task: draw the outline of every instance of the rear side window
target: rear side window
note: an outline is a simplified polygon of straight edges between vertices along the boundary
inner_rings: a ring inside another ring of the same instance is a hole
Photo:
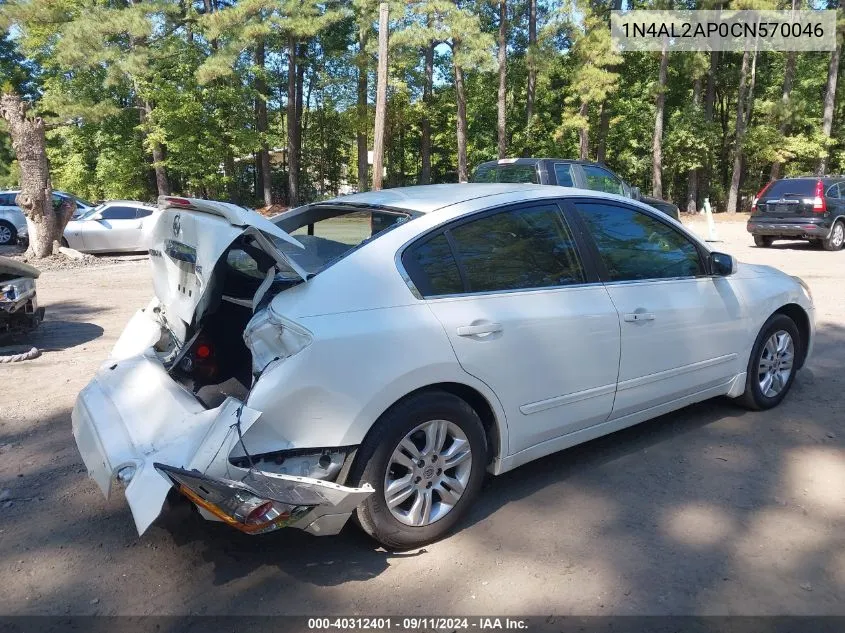
[[[131,207],[115,206],[105,209],[102,213],[102,218],[106,220],[113,220],[136,219],[136,209]]]
[[[451,294],[504,291],[563,286],[585,282],[585,275],[573,237],[557,206],[507,210],[457,225],[434,238],[407,251],[402,260],[413,280],[424,296]]]
[[[476,171],[472,182],[478,183],[530,183],[539,184],[538,174],[536,165],[532,164],[506,164],[502,165],[482,165]]]
[[[420,291],[425,296],[433,296],[463,293],[463,285],[457,265],[445,235],[441,234],[411,249],[403,258],[406,269],[410,271],[415,283]]]
[[[570,164],[556,163],[554,169],[557,185],[560,186],[574,187],[575,185]]]
[[[144,218],[149,216],[152,215],[153,211],[149,209],[138,208],[137,211],[137,218]]]
[[[828,188],[826,193],[826,197],[835,198],[840,198],[840,185],[834,184]]]
[[[695,244],[676,229],[642,212],[623,206],[597,202],[577,202],[576,207],[594,242],[611,281],[624,281],[699,276],[704,274],[700,256]]]
[[[15,200],[16,194],[0,194],[0,206],[15,206]]]

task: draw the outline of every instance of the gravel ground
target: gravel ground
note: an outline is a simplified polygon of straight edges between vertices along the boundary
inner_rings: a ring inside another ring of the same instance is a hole
[[[0,256],[4,256],[33,265],[43,272],[50,271],[75,270],[74,269],[108,266],[116,264],[143,261],[148,261],[147,253],[143,253],[96,255],[84,254],[78,259],[70,258],[64,255],[56,255],[41,259],[31,259],[24,254],[24,249],[18,246],[0,246]]]
[[[119,495],[107,502],[86,474],[71,437],[70,412],[75,397],[110,349],[129,316],[152,295],[147,266],[138,261],[73,270],[46,270],[39,281],[39,294],[48,318],[29,342],[51,350],[32,362],[0,367],[0,540],[1,611],[8,614],[514,614],[845,614],[845,423],[842,415],[845,356],[845,251],[830,254],[798,243],[755,249],[741,222],[719,221],[717,247],[750,262],[772,264],[804,278],[812,286],[818,308],[816,354],[799,374],[789,398],[773,412],[750,413],[720,399],[703,403],[526,465],[488,483],[477,506],[451,537],[420,550],[393,555],[378,548],[350,524],[340,536],[320,539],[291,530],[250,538],[176,507],[139,539],[124,501]],[[706,235],[706,226],[696,219],[692,228]]]

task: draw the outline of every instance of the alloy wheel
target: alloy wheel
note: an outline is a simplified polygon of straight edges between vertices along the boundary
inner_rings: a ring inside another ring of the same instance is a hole
[[[789,380],[793,367],[795,356],[795,349],[793,340],[790,334],[784,330],[779,330],[769,337],[762,349],[758,367],[758,382],[763,395],[769,398],[777,396],[783,389]]]
[[[6,226],[0,226],[0,245],[4,245],[9,243],[12,239],[12,234],[11,229]]]
[[[416,527],[429,525],[443,518],[453,509],[462,496],[469,481],[472,468],[472,454],[469,441],[459,426],[447,420],[431,420],[418,425],[401,440],[391,455],[385,475],[384,486],[385,501],[392,515],[403,524]]]
[[[833,234],[831,240],[834,246],[838,248],[842,246],[843,242],[845,242],[845,227],[841,222],[837,222],[833,229]]]

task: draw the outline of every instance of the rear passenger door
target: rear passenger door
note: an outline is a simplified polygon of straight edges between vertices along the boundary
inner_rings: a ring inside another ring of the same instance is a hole
[[[612,408],[618,369],[620,342],[618,315],[605,289],[583,259],[577,242],[558,205],[553,200],[535,204],[495,209],[460,220],[423,238],[404,252],[402,263],[444,328],[463,369],[492,387],[507,413],[510,455],[560,436],[607,420]]]

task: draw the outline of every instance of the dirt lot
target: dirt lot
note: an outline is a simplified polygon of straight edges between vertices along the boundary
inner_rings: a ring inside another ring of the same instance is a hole
[[[703,403],[525,466],[489,483],[475,509],[452,537],[421,550],[388,555],[350,526],[338,537],[320,539],[290,530],[252,538],[180,511],[168,514],[139,539],[123,498],[105,501],[86,473],[71,437],[70,412],[76,395],[93,374],[132,313],[147,302],[152,290],[145,262],[44,272],[38,290],[48,318],[33,342],[50,350],[35,361],[0,368],[0,575],[0,611],[11,614],[553,614],[845,614],[845,422],[842,415],[845,361],[845,252],[828,253],[796,243],[756,250],[740,222],[719,223],[720,248],[750,262],[773,264],[810,282],[818,308],[816,353],[779,409],[766,413],[749,413],[721,400]]]

